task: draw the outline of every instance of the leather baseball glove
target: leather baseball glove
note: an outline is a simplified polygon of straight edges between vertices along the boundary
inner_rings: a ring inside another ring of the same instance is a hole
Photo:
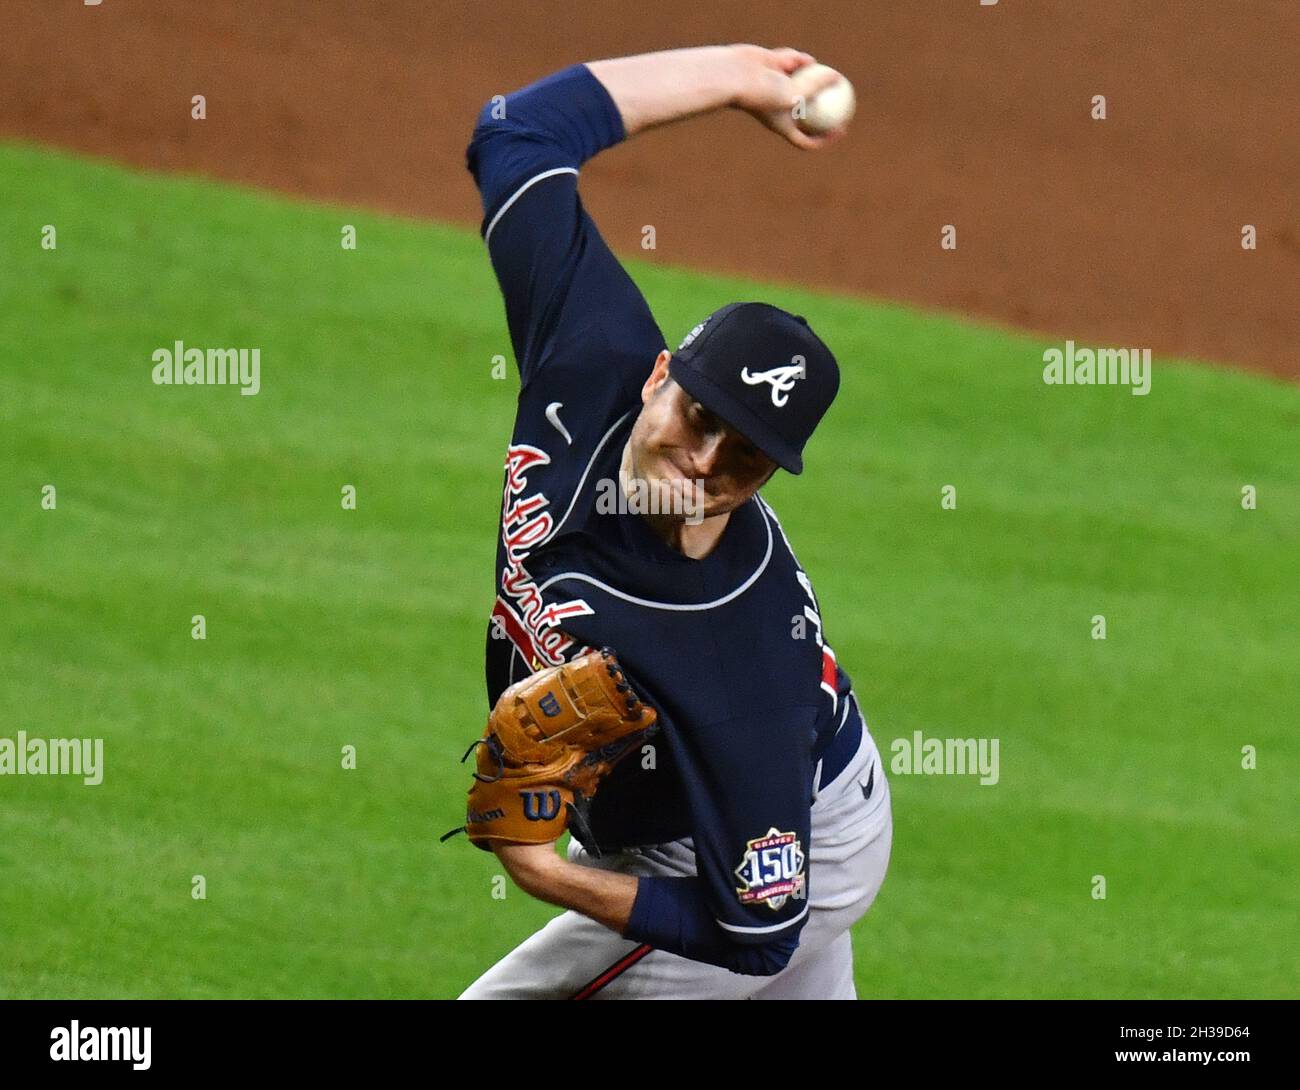
[[[504,690],[491,712],[484,735],[470,746],[461,762],[477,749],[477,769],[469,791],[466,824],[443,835],[444,841],[464,829],[477,847],[491,851],[493,842],[537,844],[558,840],[572,819],[579,825],[585,824],[584,807],[610,769],[656,731],[657,712],[637,698],[611,648],[587,652],[568,663],[540,670]]]

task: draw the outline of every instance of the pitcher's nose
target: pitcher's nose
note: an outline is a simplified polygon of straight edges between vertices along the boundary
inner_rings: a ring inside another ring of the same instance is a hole
[[[720,431],[713,435],[692,452],[691,464],[693,476],[697,478],[708,478],[715,474],[726,437],[724,433]]]

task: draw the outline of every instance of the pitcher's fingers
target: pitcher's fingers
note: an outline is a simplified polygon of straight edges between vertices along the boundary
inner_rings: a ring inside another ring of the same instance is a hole
[[[792,122],[787,128],[784,124],[780,131],[792,143],[803,150],[815,151],[823,149],[843,138],[848,130],[846,125],[823,133],[805,133]]]
[[[782,71],[788,74],[801,67],[815,63],[815,59],[810,54],[788,47],[782,47],[773,51],[778,61]]]
[[[818,137],[802,132],[793,122],[786,118],[787,123],[783,122],[778,131],[791,143],[800,149],[810,151],[819,149],[822,145],[822,141]]]
[[[847,126],[840,127],[820,134],[816,134],[813,138],[816,142],[818,148],[826,147],[840,140],[846,135],[848,130]]]

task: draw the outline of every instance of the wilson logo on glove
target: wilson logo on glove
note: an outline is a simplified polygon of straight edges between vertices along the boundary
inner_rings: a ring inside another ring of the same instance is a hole
[[[610,770],[657,730],[657,712],[634,693],[612,649],[603,648],[533,674],[504,690],[491,713],[483,736],[469,747],[461,762],[477,749],[476,771],[469,792],[466,824],[443,835],[443,842],[463,830],[482,850],[492,850],[493,843],[544,844],[559,839],[572,819],[588,841],[592,841],[582,810]]]
[[[558,790],[551,789],[544,791],[533,791],[519,792],[523,802],[524,815],[528,820],[535,821],[543,820],[549,821],[558,815],[561,805],[561,798]]]

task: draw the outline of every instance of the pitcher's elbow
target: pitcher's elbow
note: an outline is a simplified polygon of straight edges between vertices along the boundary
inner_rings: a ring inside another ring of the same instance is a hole
[[[799,944],[799,931],[790,936],[758,944],[736,944],[733,952],[731,968],[733,972],[755,976],[773,976],[786,969]]]

